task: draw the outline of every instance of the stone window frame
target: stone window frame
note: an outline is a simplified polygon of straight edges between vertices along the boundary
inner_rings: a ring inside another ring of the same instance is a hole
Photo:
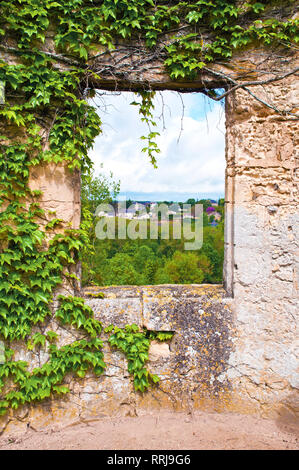
[[[222,285],[228,298],[234,298],[234,284],[234,177],[228,177],[228,162],[230,158],[227,137],[227,116],[229,112],[228,103],[230,96],[224,97],[225,107],[225,121],[226,125],[225,140],[225,176],[224,207],[224,256],[222,280]],[[189,82],[186,89],[180,82],[158,83],[154,80],[147,80],[149,81],[139,83],[137,87],[135,82],[118,82],[117,91],[125,91],[123,92],[137,91],[143,88],[159,91],[175,91],[183,93],[201,93],[206,96],[207,89],[212,90],[223,88],[227,90],[230,86],[223,80],[215,82],[212,81],[206,84],[205,92],[202,91],[202,81],[200,87],[194,82]],[[106,91],[115,91],[115,83],[108,80],[103,79],[99,85],[98,83],[95,90]],[[229,168],[232,168],[231,163]]]

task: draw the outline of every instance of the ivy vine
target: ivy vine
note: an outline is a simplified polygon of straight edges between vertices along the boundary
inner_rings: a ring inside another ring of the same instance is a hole
[[[95,110],[86,100],[95,93],[91,82],[99,76],[93,65],[98,55],[113,50],[119,42],[139,42],[150,51],[159,50],[171,79],[192,79],[210,63],[231,59],[236,50],[255,46],[276,47],[293,48],[298,42],[298,19],[291,16],[283,21],[268,15],[274,5],[291,7],[296,2],[201,0],[195,2],[154,0],[17,0],[0,2],[0,81],[5,84],[5,102],[0,108],[0,336],[5,342],[6,363],[0,366],[1,415],[11,408],[70,391],[64,383],[65,375],[71,372],[82,378],[89,369],[97,375],[102,374],[106,366],[103,358],[101,334],[102,327],[82,298],[71,296],[59,296],[56,300],[55,293],[60,286],[74,291],[78,281],[73,269],[88,245],[88,229],[92,215],[84,214],[80,230],[72,229],[54,213],[45,211],[40,203],[41,192],[30,188],[30,176],[35,167],[49,164],[66,165],[70,171],[80,171],[83,179],[91,171],[92,163],[88,155],[95,138],[101,131],[101,121]],[[135,389],[142,392],[159,379],[144,368],[151,339],[169,339],[131,325],[122,330],[114,326],[105,331],[112,333],[109,340],[110,344],[124,352],[128,359],[128,367],[134,378]],[[150,126],[144,150],[155,166],[158,149],[154,140],[157,135],[152,129],[154,122],[152,114],[154,91],[140,89],[139,102],[141,118]],[[47,351],[48,359],[43,365],[31,371],[25,361],[14,361],[12,342],[25,341],[29,352],[41,347]],[[56,332],[50,329],[40,332],[35,330],[53,319],[82,333],[82,339],[60,347],[55,344],[59,339]],[[203,40],[203,31],[208,33],[209,40]]]

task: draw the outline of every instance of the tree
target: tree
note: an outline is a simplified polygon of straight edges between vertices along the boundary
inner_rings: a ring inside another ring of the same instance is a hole
[[[211,277],[213,273],[213,268],[212,268],[210,259],[204,254],[199,254],[198,258],[198,262],[201,269],[203,271],[204,277],[202,282],[207,283],[209,283],[211,279]]]
[[[156,259],[155,258],[151,258],[147,260],[144,267],[143,274],[144,284],[155,284],[155,275],[157,271],[158,265],[158,263]]]
[[[206,199],[202,199],[200,200],[196,203],[204,205],[203,206],[203,211],[206,211],[207,207],[209,207],[211,204],[210,200]]]
[[[134,267],[137,271],[141,273],[143,270],[147,261],[152,258],[154,254],[150,247],[149,247],[145,245],[141,245],[136,251],[133,258],[134,266]]]
[[[191,198],[187,200],[186,203],[187,204],[191,204],[189,205],[194,206],[196,202],[194,198]]]
[[[209,218],[205,212],[203,212],[203,224],[204,228],[206,226],[208,226],[209,222]]]
[[[106,284],[111,285],[131,285],[138,284],[138,278],[140,277],[135,269],[131,263],[131,259],[129,255],[122,253],[117,253],[113,258],[109,260],[107,268],[106,279]]]
[[[212,270],[211,274],[209,276],[209,282],[215,283],[220,282],[221,282],[222,272],[222,257],[220,253],[215,249],[212,243],[204,243],[203,248],[202,246],[201,253],[204,255],[209,259]]]
[[[156,272],[154,280],[154,284],[170,284],[171,282],[171,280],[169,276],[164,267],[160,267]]]

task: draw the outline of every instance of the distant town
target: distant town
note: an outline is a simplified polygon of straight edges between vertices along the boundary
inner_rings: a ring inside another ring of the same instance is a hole
[[[109,205],[114,208],[110,212],[98,210],[97,215],[99,217],[106,217],[110,218],[115,217],[125,218],[130,220],[134,219],[138,220],[155,219],[161,217],[158,208],[163,204],[165,209],[163,216],[169,217],[169,219],[181,217],[180,218],[196,219],[197,218],[194,212],[194,208],[196,204],[202,204],[203,210],[204,225],[216,226],[223,220],[224,214],[224,199],[220,198],[218,201],[211,199],[202,199],[198,200],[194,199],[189,199],[185,202],[163,201],[156,202],[148,201],[137,201],[133,200],[121,201],[114,201]],[[185,207],[189,204],[189,208]]]

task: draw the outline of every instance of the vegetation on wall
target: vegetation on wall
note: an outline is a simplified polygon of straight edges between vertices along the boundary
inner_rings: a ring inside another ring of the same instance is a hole
[[[260,2],[252,1],[200,0],[196,2],[137,0],[9,0],[0,2],[0,79],[5,85],[5,103],[0,106],[0,205],[0,337],[6,341],[6,363],[0,366],[0,387],[4,389],[0,413],[25,403],[49,397],[53,393],[67,393],[67,389],[63,384],[64,376],[71,371],[82,377],[89,368],[98,374],[103,372],[104,366],[99,337],[100,326],[82,300],[71,296],[60,297],[58,311],[52,303],[54,292],[61,285],[72,291],[77,282],[74,268],[88,241],[89,216],[85,216],[80,230],[73,230],[67,223],[42,209],[39,200],[42,193],[30,189],[29,177],[35,167],[46,164],[67,165],[70,171],[81,171],[86,178],[92,165],[87,153],[101,130],[101,122],[94,108],[85,100],[94,93],[92,83],[101,76],[101,72],[95,65],[97,58],[107,50],[113,51],[116,44],[140,41],[149,52],[159,51],[172,79],[193,78],[210,63],[229,59],[236,50],[258,44],[272,47],[281,46],[289,48],[298,41],[298,20],[289,17],[283,21],[263,15],[274,5],[291,5],[295,2]],[[31,372],[23,361],[13,361],[12,341],[27,341],[29,347],[47,348],[49,360]],[[54,316],[63,324],[78,328],[86,336],[79,341],[58,348],[54,343],[57,338],[48,331],[43,337],[42,328]],[[153,92],[141,90],[140,114],[150,127],[154,126],[151,113]],[[148,378],[139,370],[133,368],[135,388],[146,389]],[[155,133],[150,129],[146,149],[151,160],[155,165]],[[211,38],[207,43],[202,38],[202,30],[211,32]],[[121,349],[125,351],[127,347],[121,343]]]

